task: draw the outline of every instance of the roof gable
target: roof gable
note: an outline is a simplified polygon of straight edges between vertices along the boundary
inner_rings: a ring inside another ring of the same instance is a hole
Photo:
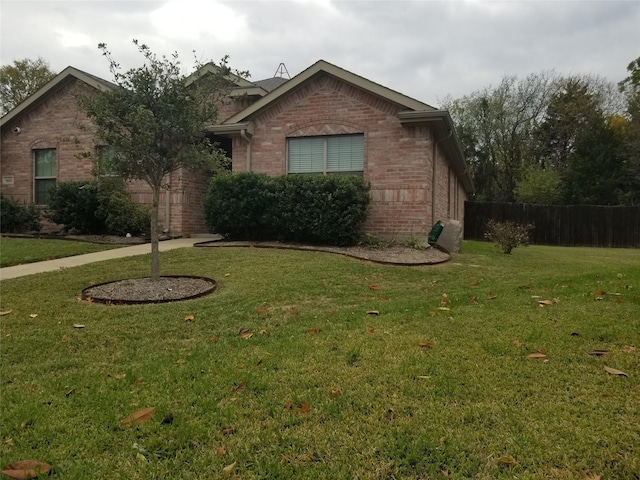
[[[229,124],[239,123],[244,121],[267,108],[275,102],[322,73],[327,74],[385,100],[398,105],[410,111],[435,111],[433,107],[362,77],[322,60],[320,60],[296,76],[277,87],[268,94],[245,109],[223,122]]]
[[[100,91],[108,90],[116,85],[101,78],[87,73],[70,66],[61,72],[0,119],[0,126],[3,126],[51,95],[59,90],[72,79],[76,79]]]

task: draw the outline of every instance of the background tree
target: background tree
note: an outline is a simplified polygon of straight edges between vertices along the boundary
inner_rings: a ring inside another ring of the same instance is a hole
[[[35,60],[26,59],[16,60],[10,65],[3,65],[0,69],[0,116],[3,116],[39,89],[43,85],[57,75],[51,70],[47,62],[40,57]]]
[[[116,87],[98,94],[79,96],[79,102],[96,128],[96,135],[115,150],[110,164],[114,172],[125,178],[142,180],[148,184],[152,191],[151,224],[151,279],[158,279],[160,275],[158,223],[158,209],[160,193],[169,174],[181,168],[196,169],[219,167],[225,160],[224,154],[208,141],[203,134],[206,126],[215,123],[219,106],[227,97],[231,83],[228,79],[230,72],[226,57],[212,69],[204,69],[200,62],[196,62],[194,72],[188,77],[182,73],[177,53],[169,57],[153,54],[149,47],[134,40],[135,44],[145,60],[145,65],[122,72],[104,43],[98,46],[108,60]]]
[[[625,160],[627,165],[629,186],[625,199],[625,203],[634,204],[640,204],[640,57],[630,62],[627,68],[628,76],[622,81],[618,85],[620,92],[624,95],[626,106],[625,110],[626,118],[618,122],[617,127],[622,129],[626,138],[625,147]]]
[[[483,201],[514,201],[516,184],[520,180],[523,166],[530,164],[534,161],[532,132],[540,122],[548,100],[554,75],[548,71],[537,75],[529,75],[523,81],[514,76],[505,76],[497,87],[488,87],[456,100],[445,100],[443,107],[449,111],[455,122],[476,189],[476,199]]]

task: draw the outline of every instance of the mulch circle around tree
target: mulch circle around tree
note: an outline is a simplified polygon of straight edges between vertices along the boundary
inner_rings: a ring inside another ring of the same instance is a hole
[[[141,277],[108,282],[88,287],[83,290],[81,296],[82,300],[105,304],[122,305],[164,303],[198,298],[212,293],[217,287],[216,281],[210,278],[197,276],[162,276],[157,280],[153,280],[149,277]]]

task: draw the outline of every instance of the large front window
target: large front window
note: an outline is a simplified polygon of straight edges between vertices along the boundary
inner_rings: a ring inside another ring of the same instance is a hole
[[[328,173],[354,175],[362,175],[364,160],[364,135],[339,135],[337,136],[325,136],[292,138],[288,138],[288,164],[287,169],[288,173],[319,173],[324,174]]]
[[[56,149],[43,149],[39,150],[34,150],[34,180],[35,204],[48,204],[50,196],[49,189],[56,184],[57,161],[56,160]]]

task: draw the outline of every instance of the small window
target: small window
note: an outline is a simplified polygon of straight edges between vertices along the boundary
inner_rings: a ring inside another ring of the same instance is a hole
[[[94,167],[96,177],[105,176],[118,176],[115,172],[113,161],[115,156],[115,150],[110,146],[96,146],[96,159]]]
[[[364,160],[363,135],[341,135],[337,136],[327,136],[292,138],[288,139],[288,173],[316,173],[325,174],[330,173],[348,175],[362,175]]]
[[[49,189],[56,184],[57,164],[56,149],[43,149],[39,150],[34,150],[34,178],[35,204],[48,204],[50,196]]]

